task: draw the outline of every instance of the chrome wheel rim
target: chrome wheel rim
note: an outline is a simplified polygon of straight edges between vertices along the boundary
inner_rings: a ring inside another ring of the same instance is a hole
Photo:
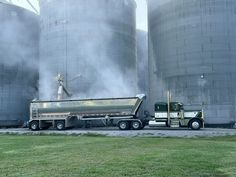
[[[58,125],[57,123],[57,128],[60,130],[64,129],[63,128],[63,124],[59,123]]]
[[[34,131],[35,130],[37,129],[37,125],[35,123],[31,125],[31,127]]]
[[[125,129],[127,127],[125,122],[123,122],[120,124],[120,128]]]
[[[194,121],[192,124],[192,128],[194,129],[198,129],[200,125],[199,122]]]
[[[139,127],[139,122],[135,122],[131,125],[133,125],[133,128],[138,129]]]

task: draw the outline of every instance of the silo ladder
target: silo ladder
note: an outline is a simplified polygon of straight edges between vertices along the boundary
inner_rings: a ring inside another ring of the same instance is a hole
[[[38,109],[34,109],[32,112],[32,118],[38,118],[39,117],[38,110]]]

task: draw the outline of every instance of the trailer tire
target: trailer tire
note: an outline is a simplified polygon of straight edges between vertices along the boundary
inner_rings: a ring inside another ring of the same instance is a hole
[[[60,130],[65,130],[65,121],[56,121],[56,122],[55,126],[57,130],[62,131]]]
[[[31,122],[30,123],[30,128],[32,131],[36,131],[39,130],[39,121],[33,121]]]
[[[135,130],[139,130],[143,128],[141,127],[143,127],[141,122],[139,121],[132,121],[131,124],[132,129]]]
[[[127,121],[120,121],[118,124],[119,129],[122,130],[129,130],[130,128],[130,123]]]
[[[202,122],[198,119],[192,119],[189,124],[189,127],[193,130],[199,130],[201,127],[202,126]]]

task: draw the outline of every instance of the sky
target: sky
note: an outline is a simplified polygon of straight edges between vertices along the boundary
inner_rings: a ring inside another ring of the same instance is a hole
[[[146,0],[136,0],[137,6],[137,28],[143,30],[147,31],[147,5]]]
[[[30,7],[29,2],[28,4],[26,0],[6,0],[9,1],[15,4],[26,8],[32,10],[31,5]],[[35,7],[39,12],[39,9],[38,0],[29,0]]]
[[[147,9],[146,0],[135,0],[137,4],[137,28],[143,30],[147,31]],[[22,6],[31,10],[32,10],[31,6],[28,4],[26,0],[10,0],[14,3],[18,5]],[[38,11],[39,11],[38,2],[38,0],[30,0],[31,3],[35,6]]]

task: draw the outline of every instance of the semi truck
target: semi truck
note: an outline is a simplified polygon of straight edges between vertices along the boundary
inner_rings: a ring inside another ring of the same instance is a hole
[[[184,110],[183,104],[178,102],[170,102],[169,104],[164,102],[157,102],[154,107],[155,111],[155,115],[148,121],[150,127],[154,126],[165,127],[170,127],[174,128],[185,127],[191,128],[193,130],[198,130],[202,127],[204,126],[204,117],[203,110]]]
[[[169,91],[167,95],[167,103],[158,102],[154,105],[155,113],[154,117],[149,115],[144,118],[138,114],[138,112],[146,96],[143,94],[137,95],[136,97],[114,98],[86,99],[77,99],[75,100],[63,99],[63,93],[65,92],[68,97],[72,96],[64,85],[64,81],[62,76],[59,73],[57,77],[58,85],[58,93],[57,100],[53,101],[32,101],[30,105],[30,113],[29,128],[34,131],[51,127],[55,128],[58,130],[63,130],[75,126],[79,120],[85,122],[97,120],[103,121],[105,125],[109,125],[118,126],[120,130],[139,130],[144,128],[148,124],[152,126],[181,127],[188,127],[194,130],[198,130],[204,126],[204,115],[202,110],[185,111],[182,103],[176,102],[171,102],[171,96]]]
[[[147,125],[152,126],[181,127],[186,127],[190,128],[194,130],[199,130],[204,124],[203,110],[194,110],[192,111],[184,110],[183,104],[178,102],[157,102],[154,107],[155,111],[155,115],[144,118],[138,116],[138,111],[142,104],[144,97],[138,97],[116,98],[90,99],[72,100],[41,101],[35,101],[31,102],[30,107],[30,117],[29,126],[31,130],[37,130],[49,128],[51,126],[59,130],[63,130],[67,128],[72,127],[76,124],[77,121],[86,121],[101,120],[110,125],[118,126],[120,130],[138,130],[142,129]]]

